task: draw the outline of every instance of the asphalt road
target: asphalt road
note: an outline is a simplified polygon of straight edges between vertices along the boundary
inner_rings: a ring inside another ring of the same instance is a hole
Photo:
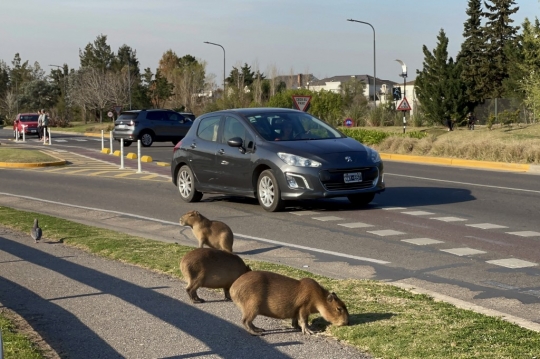
[[[235,248],[242,248],[241,255],[288,264],[331,276],[377,279],[430,291],[513,316],[540,324],[540,225],[536,218],[540,205],[540,188],[537,175],[399,163],[387,161],[385,165],[387,191],[376,197],[374,203],[366,209],[355,209],[344,200],[308,201],[293,203],[283,213],[267,213],[259,207],[255,200],[207,194],[201,203],[187,204],[181,202],[174,186],[168,182],[154,182],[80,175],[69,176],[42,170],[0,170],[2,184],[0,204],[54,214],[82,222],[116,229],[157,239],[196,244],[188,231],[180,231],[177,222],[180,215],[191,209],[197,209],[207,217],[226,221],[235,233]],[[53,145],[68,151],[71,146],[101,149],[101,143],[92,139],[82,142],[65,135],[66,142]],[[153,157],[163,161],[170,161],[171,144],[159,144],[148,149],[154,151]],[[42,202],[5,195],[9,194],[50,201]],[[86,207],[74,210],[64,204]],[[90,210],[97,215],[88,216]]]

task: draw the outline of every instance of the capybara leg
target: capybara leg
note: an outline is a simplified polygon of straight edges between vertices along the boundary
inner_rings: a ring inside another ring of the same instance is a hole
[[[224,292],[225,300],[228,301],[232,301],[229,290],[229,288],[224,288]]]
[[[253,323],[254,318],[255,320],[256,314],[254,315],[251,313],[243,313],[242,322],[244,326],[250,334],[255,335],[261,335],[261,333],[265,331],[264,329],[256,327]]]
[[[305,334],[309,334],[309,335],[313,334],[313,331],[310,330],[308,326],[308,315],[303,315],[305,314],[300,313],[299,318],[299,324],[302,329],[302,332],[305,336]]]
[[[189,282],[187,288],[186,286],[186,290],[190,298],[193,303],[204,303],[204,300],[199,297],[197,293],[197,290],[200,286],[200,281],[196,280],[194,280]]]
[[[297,318],[293,318],[292,321],[292,327],[297,330],[300,330],[301,328],[298,323],[298,319]]]

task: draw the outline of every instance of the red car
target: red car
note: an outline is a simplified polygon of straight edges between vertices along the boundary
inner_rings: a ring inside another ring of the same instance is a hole
[[[14,138],[16,138],[16,130],[20,131],[19,132],[19,138],[22,138],[23,128],[26,136],[31,135],[39,136],[38,129],[38,122],[39,114],[35,113],[22,113],[18,114],[13,124]]]

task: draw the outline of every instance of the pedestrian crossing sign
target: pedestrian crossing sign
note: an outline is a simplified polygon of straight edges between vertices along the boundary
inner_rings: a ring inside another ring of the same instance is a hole
[[[397,108],[397,110],[402,111],[411,111],[411,108],[405,96],[402,101],[400,103]]]

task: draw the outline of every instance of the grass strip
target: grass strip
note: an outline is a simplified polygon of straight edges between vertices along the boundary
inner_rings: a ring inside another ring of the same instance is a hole
[[[49,162],[58,161],[58,159],[50,156],[38,150],[27,149],[17,148],[0,148],[0,162],[15,163],[30,163]]]
[[[0,329],[2,334],[4,357],[6,359],[41,359],[45,357],[41,353],[26,335],[17,328],[11,320],[0,309]]]
[[[347,327],[329,326],[320,316],[313,316],[312,324],[316,328],[376,357],[389,359],[396,358],[490,358],[531,358],[540,357],[540,333],[528,330],[500,319],[457,308],[449,304],[435,301],[429,296],[416,294],[387,284],[369,280],[338,280],[317,275],[287,266],[257,261],[247,261],[253,270],[268,270],[297,278],[312,277],[330,290],[336,292],[349,308],[351,325]],[[176,244],[159,242],[109,230],[80,224],[59,218],[4,207],[0,207],[0,224],[18,231],[29,232],[34,218],[38,217],[47,240],[61,242],[104,257],[132,264],[180,278],[179,261],[183,255],[194,248]]]

